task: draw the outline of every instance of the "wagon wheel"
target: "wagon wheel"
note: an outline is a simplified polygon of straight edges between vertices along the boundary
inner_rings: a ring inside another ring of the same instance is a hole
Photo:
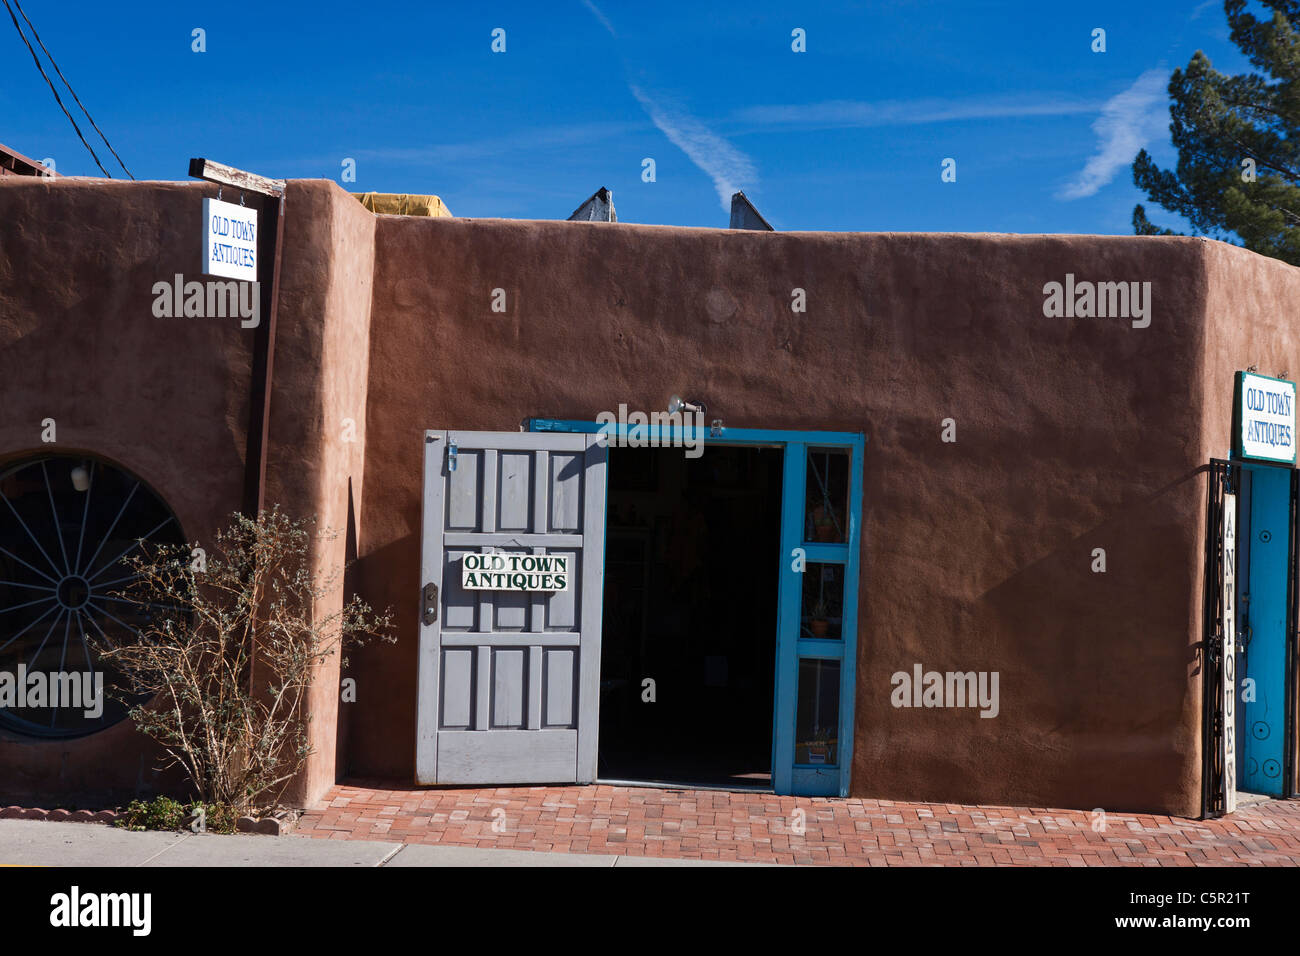
[[[21,675],[29,675],[27,700],[0,701],[0,724],[31,737],[76,737],[104,728],[122,719],[131,703],[119,700],[113,689],[124,686],[122,676],[95,652],[96,640],[112,646],[157,618],[162,608],[125,599],[119,592],[135,577],[122,561],[144,542],[177,545],[185,539],[172,511],[141,479],[108,463],[83,456],[54,455],[26,459],[0,470],[0,682],[8,675],[12,687]],[[74,701],[78,706],[33,706],[53,701],[32,699],[36,689],[30,674],[75,676],[81,696]],[[102,677],[103,693],[97,703],[94,690]]]

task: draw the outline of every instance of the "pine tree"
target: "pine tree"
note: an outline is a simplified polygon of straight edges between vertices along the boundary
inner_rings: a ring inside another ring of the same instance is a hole
[[[1246,12],[1246,0],[1224,0],[1233,43],[1241,49],[1257,72],[1231,76],[1218,72],[1199,50],[1185,69],[1174,71],[1169,85],[1172,141],[1179,154],[1176,171],[1161,170],[1143,148],[1133,163],[1134,182],[1151,201],[1186,218],[1196,233],[1237,243],[1262,254],[1300,265],[1300,0],[1261,0],[1272,14],[1261,20]],[[1138,235],[1182,235],[1151,224],[1142,205],[1135,206],[1132,225]]]

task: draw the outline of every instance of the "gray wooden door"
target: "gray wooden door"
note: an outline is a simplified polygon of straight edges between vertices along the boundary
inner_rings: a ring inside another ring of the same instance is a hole
[[[428,431],[425,437],[416,779],[420,784],[590,782],[596,777],[607,450],[590,434]],[[501,553],[568,556],[571,575],[566,589],[554,593],[462,588],[464,555]]]

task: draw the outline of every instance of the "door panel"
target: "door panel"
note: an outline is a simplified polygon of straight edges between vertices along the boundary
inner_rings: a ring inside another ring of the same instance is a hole
[[[1285,727],[1285,665],[1288,612],[1287,577],[1290,559],[1290,471],[1284,469],[1263,467],[1250,469],[1250,496],[1248,538],[1242,550],[1248,549],[1247,590],[1239,606],[1246,627],[1239,637],[1238,688],[1240,703],[1238,721],[1239,789],[1282,797]]]
[[[505,783],[590,782],[595,775],[604,535],[605,451],[592,435],[559,434],[427,432],[426,436],[421,586],[437,586],[436,614],[421,609],[418,691],[417,783]],[[565,589],[552,592],[465,588],[462,584],[462,562],[465,554],[567,557],[570,575]]]
[[[530,731],[529,730],[481,732],[471,731],[444,731],[438,735],[438,758],[440,783],[506,784],[549,782],[575,782],[575,755],[578,749],[576,729]]]

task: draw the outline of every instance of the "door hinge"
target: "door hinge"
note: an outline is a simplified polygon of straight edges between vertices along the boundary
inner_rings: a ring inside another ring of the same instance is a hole
[[[422,590],[422,623],[427,626],[436,623],[438,616],[438,585],[431,582],[426,584]]]

